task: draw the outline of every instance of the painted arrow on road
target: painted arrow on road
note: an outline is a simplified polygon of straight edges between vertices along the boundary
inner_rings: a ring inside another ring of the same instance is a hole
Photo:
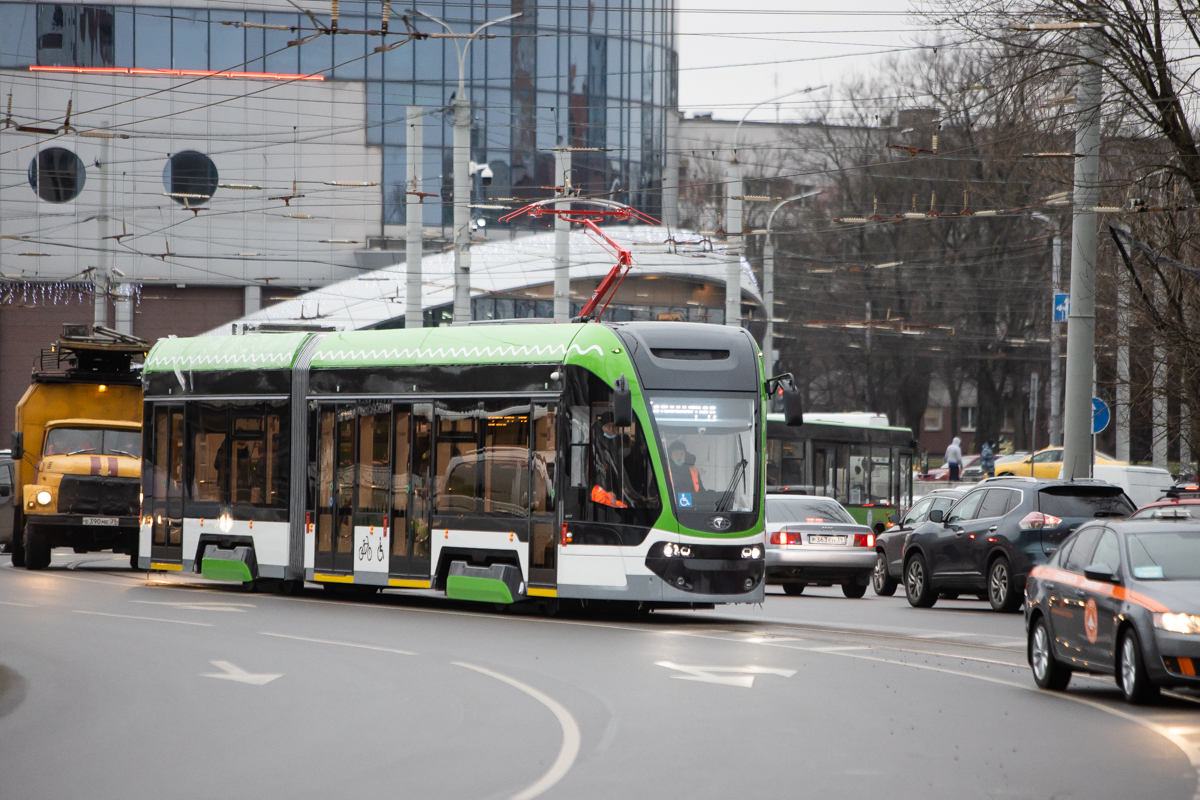
[[[282,674],[256,673],[251,673],[244,670],[227,661],[215,660],[209,662],[223,672],[219,673],[211,673],[201,674],[201,677],[229,680],[259,686],[264,685],[282,676]]]
[[[710,666],[694,666],[682,665],[667,661],[658,661],[655,665],[685,673],[681,675],[672,675],[673,679],[705,682],[747,688],[752,688],[755,675],[774,675],[787,678],[794,675],[796,670],[781,669],[757,666],[730,667]]]

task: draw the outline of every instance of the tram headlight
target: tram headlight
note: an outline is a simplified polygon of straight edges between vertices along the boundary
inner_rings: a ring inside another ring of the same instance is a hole
[[[42,490],[37,493],[36,498],[39,505],[49,505],[53,499],[51,493],[46,490]]]
[[[686,545],[679,545],[669,542],[665,542],[662,549],[663,556],[668,558],[675,557],[682,557],[686,558],[691,556],[692,552],[690,546]]]
[[[742,557],[746,559],[757,559],[761,557],[762,551],[759,546],[754,546],[752,547],[746,547],[742,549]]]

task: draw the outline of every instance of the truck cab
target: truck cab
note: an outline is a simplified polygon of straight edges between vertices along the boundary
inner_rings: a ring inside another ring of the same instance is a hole
[[[39,570],[50,565],[53,547],[71,547],[77,553],[104,550],[130,554],[132,565],[136,565],[140,509],[142,387],[139,368],[132,359],[145,354],[149,343],[106,328],[68,325],[59,341],[43,353],[28,390],[17,405],[12,451],[18,471],[11,547],[14,565]]]

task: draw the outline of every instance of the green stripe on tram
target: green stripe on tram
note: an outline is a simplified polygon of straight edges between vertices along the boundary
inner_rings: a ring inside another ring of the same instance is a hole
[[[240,560],[203,558],[202,563],[202,575],[205,579],[223,581],[229,581],[245,583],[253,579],[247,564]]]
[[[513,598],[507,585],[501,580],[497,579],[450,575],[446,580],[446,596],[453,599],[508,604],[513,603]]]

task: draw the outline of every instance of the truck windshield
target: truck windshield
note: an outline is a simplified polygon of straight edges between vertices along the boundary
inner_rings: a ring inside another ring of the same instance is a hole
[[[74,427],[59,427],[50,429],[46,435],[44,455],[74,455],[79,454],[125,456],[139,458],[141,447],[141,432],[136,430]]]
[[[757,398],[666,395],[651,395],[650,405],[657,427],[672,495],[677,508],[709,512],[745,512],[753,510],[758,477],[754,431]]]

